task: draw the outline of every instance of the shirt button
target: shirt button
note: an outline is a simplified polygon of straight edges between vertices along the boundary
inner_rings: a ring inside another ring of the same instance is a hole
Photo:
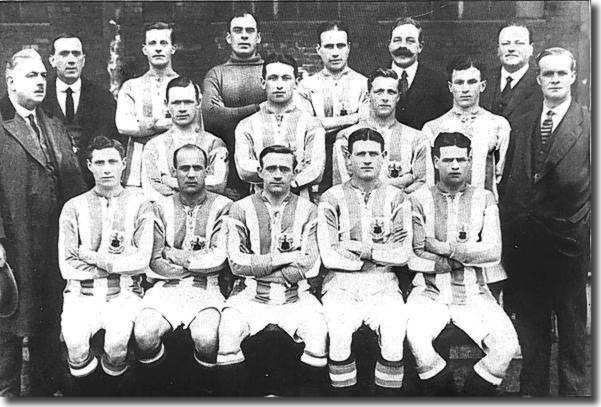
[[[538,182],[540,178],[540,174],[539,173],[535,173],[534,177],[534,181],[537,182]]]

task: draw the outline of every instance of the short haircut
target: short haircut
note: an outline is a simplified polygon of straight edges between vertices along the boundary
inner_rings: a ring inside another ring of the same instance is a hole
[[[175,31],[174,25],[170,23],[167,23],[159,21],[157,22],[147,23],[144,28],[144,33],[145,35],[148,31],[155,30],[170,30],[170,38],[173,46],[176,42]]]
[[[442,147],[455,146],[461,148],[466,148],[469,156],[471,148],[471,141],[468,137],[463,134],[459,132],[441,132],[436,137],[432,151],[432,156],[440,157],[440,150]]]
[[[394,30],[398,27],[404,25],[412,25],[418,29],[418,42],[422,43],[422,27],[420,23],[416,20],[410,17],[400,17],[402,18],[397,18],[394,23],[391,30],[391,35]]]
[[[7,60],[5,74],[7,78],[16,67],[21,60],[32,59],[36,59],[43,63],[42,58],[39,53],[35,50],[31,48],[27,48],[19,51],[14,54]]]
[[[194,87],[196,100],[198,103],[200,100],[200,90],[198,85],[193,82],[190,78],[184,76],[180,76],[170,80],[167,86],[166,91],[166,101],[169,102],[169,89],[176,87],[180,87],[185,88],[191,85]]]
[[[544,50],[535,58],[540,70],[540,60],[545,57],[551,55],[556,55],[567,56],[571,61],[571,69],[574,73],[576,70],[576,61],[573,54],[569,50],[559,47],[552,47]]]
[[[290,154],[293,158],[293,170],[297,165],[297,160],[295,155],[293,151],[289,148],[285,146],[281,145],[272,145],[267,147],[262,150],[259,156],[259,162],[262,169],[263,163],[265,155],[272,153],[279,154]]]
[[[329,21],[319,25],[316,32],[317,38],[317,44],[321,44],[321,34],[328,31],[344,31],[347,35],[347,42],[350,43],[350,37],[349,30],[345,23],[336,21]]]
[[[86,158],[91,161],[92,155],[94,150],[101,150],[110,148],[114,148],[118,151],[121,158],[125,158],[125,150],[122,144],[118,141],[114,139],[109,138],[105,136],[96,136],[91,142],[88,146],[86,153]]]
[[[508,27],[518,27],[526,29],[528,33],[529,43],[533,43],[532,33],[528,26],[524,24],[525,23],[519,20],[510,20],[503,24],[499,29],[497,33],[497,40],[502,30]]]
[[[187,143],[180,147],[175,150],[173,156],[172,161],[173,159],[173,166],[176,170],[178,165],[177,161],[177,157],[179,152],[185,150],[197,150],[201,152],[204,160],[204,163],[205,169],[208,165],[208,158],[206,152],[200,147],[198,145]]]
[[[380,144],[382,153],[385,149],[385,144],[384,139],[381,133],[371,128],[365,127],[356,130],[350,134],[348,138],[348,142],[347,146],[349,153],[352,153],[354,143],[358,141],[374,141]]]
[[[71,32],[63,32],[58,35],[52,40],[51,44],[50,55],[54,55],[56,51],[55,46],[56,41],[60,39],[69,38],[77,38],[80,42],[82,45],[82,51],[85,55],[85,51],[81,37]]]
[[[251,12],[247,10],[240,10],[233,14],[232,16],[228,22],[228,26],[227,31],[229,32],[231,31],[231,27],[232,21],[236,18],[241,18],[246,16],[250,16],[255,20],[256,24],[257,32],[260,32],[260,29],[259,22],[255,15]]]
[[[371,72],[371,73],[368,78],[367,83],[368,92],[370,92],[371,91],[373,82],[376,78],[381,77],[386,78],[390,78],[394,79],[398,81],[398,74],[394,70],[386,68],[378,68]]]
[[[482,65],[479,61],[472,57],[467,55],[458,55],[453,58],[447,65],[446,69],[448,77],[449,82],[452,82],[452,77],[453,71],[457,71],[466,70],[472,67],[476,68],[481,73],[481,79],[485,79],[483,77],[484,74]]]
[[[294,77],[297,78],[298,76],[298,68],[296,60],[291,56],[287,54],[276,53],[272,53],[267,56],[264,61],[262,69],[262,76],[264,80],[266,77],[266,68],[268,64],[275,63],[280,63],[292,66],[294,73]]]

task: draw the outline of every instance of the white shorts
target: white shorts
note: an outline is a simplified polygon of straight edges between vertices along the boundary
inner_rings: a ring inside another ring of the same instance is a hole
[[[199,312],[209,308],[214,308],[221,312],[225,300],[219,289],[216,276],[213,283],[210,278],[206,288],[204,288],[193,285],[192,278],[183,280],[177,282],[161,281],[157,281],[146,293],[143,299],[143,308],[150,308],[155,310],[161,314],[169,323],[173,329],[178,328],[181,324],[185,330],[195,318]]]

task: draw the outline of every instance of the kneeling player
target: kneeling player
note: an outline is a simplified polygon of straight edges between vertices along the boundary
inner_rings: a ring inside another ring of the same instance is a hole
[[[491,295],[481,268],[499,263],[501,252],[501,237],[497,207],[493,194],[485,189],[473,187],[466,182],[470,161],[470,140],[461,133],[440,133],[435,140],[433,150],[434,168],[438,170],[439,180],[434,186],[424,186],[411,195],[413,214],[414,233],[413,248],[418,259],[410,264],[413,270],[419,272],[414,281],[415,286],[408,300],[410,315],[407,331],[407,337],[416,360],[418,373],[427,396],[455,394],[452,376],[445,361],[433,348],[432,342],[450,321],[469,335],[482,349],[486,355],[477,363],[466,381],[463,391],[465,395],[485,396],[494,394],[495,389],[501,382],[511,360],[516,354],[519,348],[516,332],[509,318]]]
[[[228,257],[233,274],[245,277],[242,291],[228,299],[223,311],[220,329],[218,363],[222,365],[237,365],[242,371],[245,358],[240,347],[242,340],[250,335],[254,335],[270,324],[276,324],[295,340],[304,342],[305,346],[301,359],[302,364],[297,373],[302,383],[312,382],[312,386],[320,386],[319,381],[325,379],[327,329],[320,302],[309,293],[306,278],[315,277],[319,268],[319,257],[316,239],[316,208],[311,202],[290,192],[290,185],[294,178],[296,159],[293,152],[287,147],[276,145],[264,148],[260,154],[259,176],[263,179],[263,190],[234,203],[231,208],[228,220]]]
[[[63,337],[68,350],[70,372],[76,379],[91,375],[95,370],[98,362],[90,351],[90,339],[98,330],[105,329],[104,352],[101,360],[102,370],[111,377],[120,377],[128,368],[126,357],[134,319],[140,309],[142,290],[140,286],[141,275],[147,271],[152,249],[153,210],[140,191],[122,188],[120,181],[124,166],[124,149],[119,142],[103,137],[96,137],[89,146],[88,167],[95,178],[95,188],[67,202],[61,213],[59,239],[59,263],[62,276],[67,282],[65,290],[61,324]],[[89,386],[84,391],[92,391]]]
[[[335,186],[325,192],[319,205],[318,226],[318,242],[324,265],[329,271],[324,281],[322,301],[329,329],[329,373],[332,386],[342,394],[352,394],[356,388],[357,374],[355,359],[351,352],[352,334],[365,323],[378,334],[381,353],[375,368],[375,382],[380,394],[397,393],[403,382],[403,342],[405,337],[406,313],[397,278],[390,266],[401,266],[407,263],[410,253],[411,212],[409,201],[401,190],[383,182],[378,178],[386,154],[382,135],[373,129],[361,128],[350,134],[348,141],[350,180]]]
[[[189,329],[194,345],[193,359],[198,363],[197,373],[199,386],[202,378],[207,378],[206,369],[215,366],[217,354],[217,337],[221,310],[224,300],[218,285],[219,272],[225,267],[226,257],[224,219],[231,203],[230,199],[206,190],[205,185],[207,154],[197,145],[186,144],[175,151],[173,158],[174,174],[179,187],[179,192],[171,196],[158,200],[155,205],[155,223],[153,252],[148,277],[157,282],[146,292],[143,301],[143,309],[136,319],[134,330],[138,351],[138,360],[145,367],[158,366],[164,357],[165,349],[162,338],[166,333],[179,327]],[[162,373],[157,372],[150,377],[154,383]]]

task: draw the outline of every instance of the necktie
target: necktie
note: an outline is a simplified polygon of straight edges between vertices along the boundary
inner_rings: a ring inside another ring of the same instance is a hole
[[[545,120],[542,122],[541,129],[541,143],[544,148],[547,144],[552,133],[553,121],[552,117],[555,113],[551,110],[550,109],[547,113]]]
[[[406,97],[407,92],[409,87],[407,78],[408,76],[406,71],[405,70],[402,72],[401,79],[399,85],[399,89],[403,98]]]
[[[509,75],[506,79],[506,84],[502,91],[501,96],[501,98],[505,101],[510,95],[512,90],[511,85],[513,78],[510,76]]]
[[[75,110],[74,110],[73,91],[70,87],[68,87],[65,92],[66,92],[65,116],[66,116],[67,123],[73,123],[74,119]]]
[[[33,114],[31,114],[27,116],[30,125],[34,131],[37,137],[39,144],[44,156],[45,156],[46,160],[50,167],[49,159],[50,155],[49,157],[48,147],[47,146],[44,138],[40,131],[39,127],[37,125]]]

